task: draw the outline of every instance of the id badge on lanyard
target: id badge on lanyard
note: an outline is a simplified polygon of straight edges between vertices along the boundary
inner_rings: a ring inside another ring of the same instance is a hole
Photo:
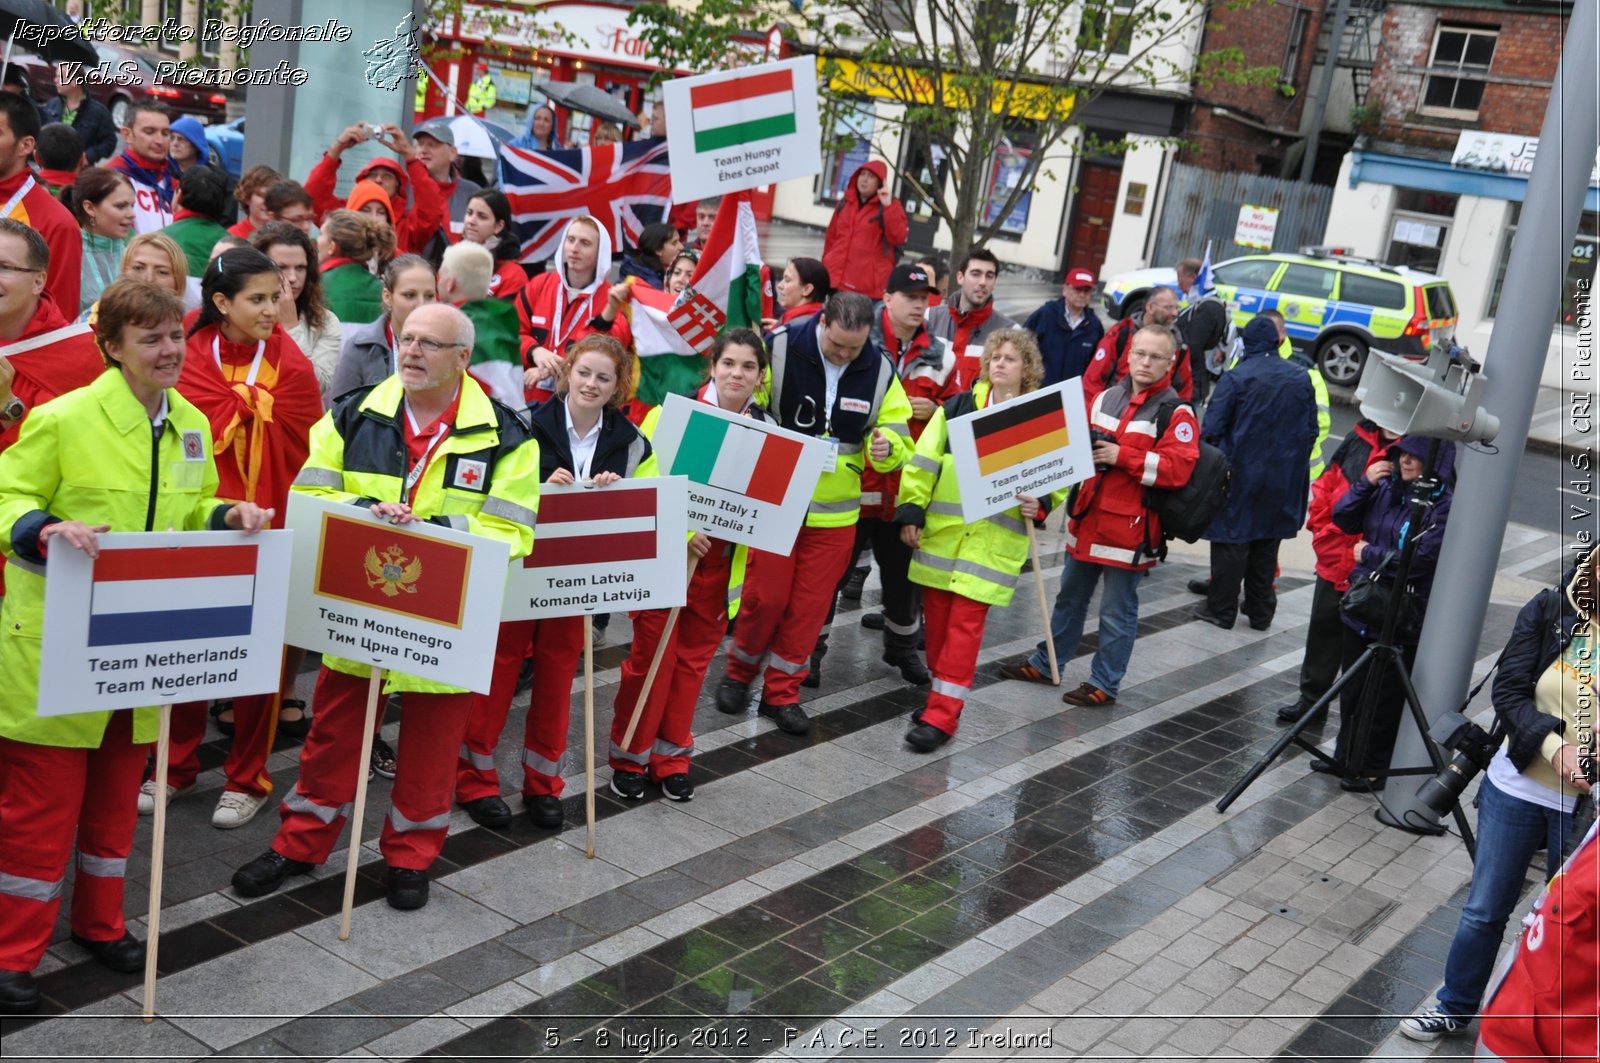
[[[824,429],[821,439],[828,447],[823,464],[823,473],[834,473],[838,466],[840,441],[832,435],[831,426],[832,415],[837,397],[842,372],[839,376],[825,374],[825,400]]]
[[[402,501],[410,506],[416,488],[429,464],[433,450],[440,444],[448,433],[448,427],[441,426],[439,430],[430,440],[423,454],[414,464],[404,479]],[[420,430],[408,403],[406,413],[413,435],[420,435]]]

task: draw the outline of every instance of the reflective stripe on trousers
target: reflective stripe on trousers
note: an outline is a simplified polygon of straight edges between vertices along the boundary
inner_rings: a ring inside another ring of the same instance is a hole
[[[78,852],[77,857],[77,869],[87,874],[103,878],[125,878],[127,858],[118,858],[95,856]]]
[[[646,750],[636,754],[625,751],[617,742],[611,741],[608,755],[613,759],[619,759],[643,766],[648,765],[651,750]]]
[[[667,757],[682,756],[693,756],[693,746],[677,746],[659,738],[650,751],[651,755]]]
[[[773,652],[768,659],[768,666],[789,675],[797,675],[809,670],[810,664],[809,659],[798,662],[792,662],[780,657]]]
[[[325,824],[331,824],[336,820],[348,815],[352,807],[352,803],[346,803],[334,808],[318,804],[299,791],[298,787],[286,795],[282,802],[283,807],[293,812],[308,814],[316,818]]]
[[[523,765],[534,772],[551,777],[560,777],[567,757],[564,753],[558,762],[550,760],[529,749],[523,748],[521,760]]]
[[[388,814],[389,825],[395,831],[401,833],[422,830],[442,830],[448,827],[451,815],[448,811],[424,820],[412,820],[397,809],[392,804]]]
[[[38,902],[52,902],[59,898],[63,887],[63,878],[48,881],[24,877],[0,872],[0,893]]]
[[[931,685],[932,692],[943,695],[957,701],[964,702],[970,690],[969,687],[950,682],[942,679],[934,678]]]
[[[475,769],[486,771],[494,770],[495,764],[493,753],[475,753],[464,742],[459,749],[459,757],[470,764]]]

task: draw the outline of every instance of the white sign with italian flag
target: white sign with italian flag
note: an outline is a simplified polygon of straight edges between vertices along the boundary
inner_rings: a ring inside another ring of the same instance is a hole
[[[667,81],[662,88],[670,140],[673,201],[684,203],[821,172],[822,164],[816,61],[800,58]]]

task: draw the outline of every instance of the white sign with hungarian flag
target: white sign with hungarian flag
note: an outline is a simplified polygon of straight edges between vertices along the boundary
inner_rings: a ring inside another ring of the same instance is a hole
[[[799,58],[666,81],[663,90],[668,130],[673,142],[670,162],[673,201],[683,203],[816,174],[822,170],[817,73],[814,59]]]
[[[663,471],[688,478],[688,527],[721,539],[784,555],[792,549],[830,450],[827,444],[763,421],[742,417],[677,394],[667,398],[652,442]]]
[[[502,618],[506,621],[675,607],[686,602],[687,562],[686,480],[680,476],[622,480],[604,487],[582,484],[541,486],[534,549],[529,556],[512,564],[506,586]]]

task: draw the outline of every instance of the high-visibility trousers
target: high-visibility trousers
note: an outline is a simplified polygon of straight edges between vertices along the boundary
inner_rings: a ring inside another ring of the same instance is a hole
[[[464,802],[501,794],[493,757],[510,708],[522,662],[531,655],[533,660],[533,683],[523,742],[523,795],[559,797],[562,792],[562,765],[567,747],[573,681],[581,660],[583,645],[583,617],[573,616],[501,623],[489,695],[473,694],[469,722],[459,750],[456,780],[456,800]]]
[[[70,918],[71,931],[90,941],[116,941],[124,937],[123,898],[127,859],[133,845],[140,780],[152,745],[131,742],[132,712],[114,712],[98,748],[64,748],[0,739],[0,970],[33,971],[48,946],[59,908],[68,860],[76,843],[77,853]]]
[[[950,735],[955,735],[961,713],[975,678],[977,660],[981,648],[989,605],[947,590],[924,587],[923,608],[926,630],[928,666],[932,676],[932,685],[920,720]]]
[[[281,705],[281,693],[233,698],[234,732],[223,767],[226,779],[224,789],[261,797],[272,793],[272,782],[266,765],[274,744]],[[194,784],[200,770],[198,751],[207,731],[208,705],[205,701],[174,705],[171,716],[169,784],[182,789]],[[292,677],[280,674],[280,690],[291,687]]]
[[[271,848],[291,859],[322,865],[331,855],[352,805],[360,773],[369,769],[360,759],[368,679],[322,668],[316,683],[312,725],[301,752],[299,781],[280,803],[281,824]],[[437,694],[408,692],[401,694],[403,719],[396,755],[397,769],[391,794],[391,806],[380,837],[380,850],[390,867],[424,870],[434,862],[445,840],[449,824],[456,755],[471,707],[471,693]]]
[[[656,780],[687,772],[693,749],[692,722],[706,673],[727,628],[727,595],[732,548],[717,544],[699,561],[671,637],[631,741],[624,749],[623,741],[670,610],[656,609],[633,613],[633,638],[630,655],[622,664],[620,681],[614,705],[609,762],[614,771],[646,772]]]
[[[810,658],[839,582],[851,558],[855,537],[855,525],[836,527],[802,527],[789,556],[750,549],[743,600],[728,661],[727,675],[738,682],[751,683],[763,657],[767,657],[762,700],[771,705],[799,704],[800,683],[810,671]]]

